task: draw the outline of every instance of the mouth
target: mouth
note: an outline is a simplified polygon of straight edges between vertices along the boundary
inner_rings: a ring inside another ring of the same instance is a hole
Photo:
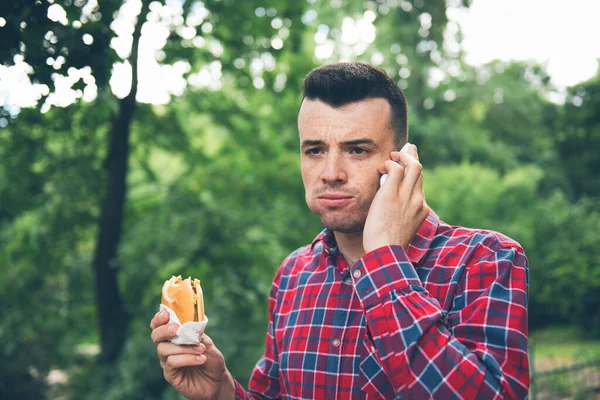
[[[347,204],[352,200],[352,196],[344,194],[330,193],[328,194],[324,194],[318,197],[318,199],[324,206],[329,207],[339,207],[343,206]]]

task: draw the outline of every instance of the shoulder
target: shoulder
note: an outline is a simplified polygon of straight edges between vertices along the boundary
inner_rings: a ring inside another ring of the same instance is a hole
[[[314,258],[314,252],[312,251],[312,247],[311,243],[306,245],[298,248],[291,252],[284,260],[281,265],[279,269],[283,272],[289,273],[296,267],[303,264],[307,260]]]
[[[520,243],[506,235],[494,230],[469,228],[460,226],[451,226],[440,222],[430,248],[430,253],[435,260],[436,265],[444,269],[445,273],[452,272],[454,280],[471,289],[477,288],[483,290],[494,282],[517,279],[525,288],[528,284],[529,278],[528,261],[523,248]]]
[[[502,233],[492,230],[470,228],[446,225],[440,233],[440,242],[444,243],[443,257],[439,260],[444,267],[453,266],[457,287],[452,308],[456,310],[461,310],[471,303],[486,302],[493,300],[501,300],[507,304],[514,304],[527,305],[527,299],[529,276],[527,258],[522,246],[515,240]]]
[[[460,226],[451,226],[441,221],[432,244],[432,248],[439,248],[448,252],[463,254],[471,258],[484,258],[499,253],[512,252],[525,256],[524,250],[520,243],[504,234],[497,231],[486,229],[477,229]]]
[[[494,284],[503,290],[509,288],[514,289],[519,288],[526,292],[529,280],[529,274],[528,261],[523,248],[517,241],[502,233],[492,230],[467,228],[458,226],[447,226],[445,234],[447,242],[447,254],[461,254],[461,259],[459,269],[464,269],[464,273],[460,280],[467,290],[479,291],[487,290]]]
[[[309,244],[300,247],[291,252],[283,261],[277,271],[275,278],[277,282],[285,281],[292,277],[297,275],[301,272],[308,270],[313,270],[318,269],[321,265],[321,261],[325,255],[326,240],[328,239],[329,234],[327,230],[324,230],[316,236],[316,238]]]

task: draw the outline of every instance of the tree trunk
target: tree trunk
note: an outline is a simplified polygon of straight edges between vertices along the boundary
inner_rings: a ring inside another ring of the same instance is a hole
[[[119,102],[118,114],[113,117],[109,137],[109,149],[104,164],[106,171],[106,184],[105,195],[102,201],[98,233],[93,262],[95,277],[96,300],[101,349],[101,361],[106,362],[113,362],[118,358],[125,340],[129,317],[122,302],[117,277],[119,269],[118,252],[122,229],[122,225],[127,189],[126,181],[128,166],[130,126],[136,108],[138,48],[142,25],[145,21],[148,11],[148,0],[144,0],[134,31],[132,49],[129,60],[132,70],[132,81],[130,94]]]

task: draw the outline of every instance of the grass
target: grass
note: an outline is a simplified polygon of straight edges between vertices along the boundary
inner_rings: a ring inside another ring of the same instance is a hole
[[[583,339],[582,332],[575,327],[554,327],[532,332],[530,336],[530,356],[533,356],[533,361],[536,371],[542,371],[600,358],[600,340],[589,340]]]

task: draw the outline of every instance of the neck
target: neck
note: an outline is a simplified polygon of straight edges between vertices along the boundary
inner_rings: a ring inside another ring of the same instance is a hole
[[[338,249],[344,257],[349,265],[350,267],[357,260],[365,254],[363,247],[363,237],[362,232],[350,233],[341,233],[334,230],[334,235],[337,243]]]

